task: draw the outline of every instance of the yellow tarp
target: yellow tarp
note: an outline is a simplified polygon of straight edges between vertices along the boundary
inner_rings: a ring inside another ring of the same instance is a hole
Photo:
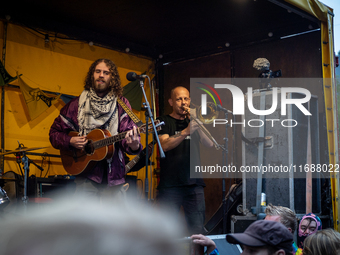
[[[320,20],[321,21],[326,22],[327,20],[327,14],[328,10],[327,6],[326,6],[317,0],[285,0],[285,1],[314,16]]]
[[[32,88],[25,83],[21,78],[22,77],[18,77],[18,81],[20,89],[25,100],[30,118],[32,120],[36,118],[40,115],[55,103],[59,99],[60,95],[56,96],[50,96],[46,95],[43,91],[38,88]]]
[[[153,70],[153,60],[139,57],[93,45],[92,47],[86,42],[60,39],[50,36],[50,41],[46,44],[44,35],[30,29],[9,23],[7,29],[6,54],[5,67],[9,74],[16,77],[17,72],[29,87],[41,90],[76,96],[82,92],[86,75],[92,62],[100,58],[108,58],[114,61],[118,68],[123,86],[129,83],[126,78],[127,72],[145,73],[150,74]],[[49,140],[49,129],[64,104],[61,99],[37,115],[32,117],[27,108],[23,94],[18,88],[5,87],[5,129],[5,150],[15,150],[18,146],[18,141],[26,147],[48,147],[50,148],[33,151],[39,153],[47,152],[52,155],[59,155],[59,151],[51,147]],[[45,169],[42,173],[32,163],[30,167],[30,174],[39,177],[67,174],[62,166],[60,158],[56,157],[48,157],[43,160],[41,156],[29,155],[30,159]],[[8,154],[5,158],[4,172],[13,171],[20,174],[20,170],[14,155]],[[140,181],[145,179],[145,170],[134,173]],[[3,44],[4,25],[0,23],[1,34],[0,43]],[[144,112],[138,112],[134,111],[141,120],[145,122]],[[151,95],[147,80],[145,86],[147,96]],[[145,135],[142,135],[142,142],[145,147]],[[19,85],[18,81],[13,81],[11,85]],[[148,193],[151,194],[153,190]]]
[[[328,141],[329,161],[333,166],[339,163],[338,160],[338,144],[337,113],[336,90],[334,58],[334,51],[333,20],[333,10],[329,8],[317,0],[284,0],[287,2],[303,10],[319,19],[321,22],[321,35],[322,57],[322,65],[324,84],[324,98],[325,103]],[[339,199],[340,196],[339,191],[339,173],[331,173],[330,177],[331,181],[333,209],[333,213],[334,229],[340,231],[339,218],[340,220]]]

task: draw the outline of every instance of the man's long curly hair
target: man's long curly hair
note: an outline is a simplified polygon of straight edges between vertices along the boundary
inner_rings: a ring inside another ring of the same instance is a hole
[[[114,62],[108,59],[103,58],[95,61],[90,67],[84,82],[84,89],[89,91],[91,87],[93,87],[94,80],[93,80],[95,68],[99,63],[104,62],[107,66],[109,69],[111,73],[111,80],[109,86],[113,91],[116,96],[122,96],[123,92],[123,88],[121,86],[121,82],[119,74],[116,66]]]

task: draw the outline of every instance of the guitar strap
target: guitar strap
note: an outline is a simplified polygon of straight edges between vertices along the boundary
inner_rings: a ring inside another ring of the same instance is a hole
[[[117,98],[117,101],[121,106],[124,110],[129,116],[135,124],[139,127],[143,125],[143,123],[133,112],[120,98]]]

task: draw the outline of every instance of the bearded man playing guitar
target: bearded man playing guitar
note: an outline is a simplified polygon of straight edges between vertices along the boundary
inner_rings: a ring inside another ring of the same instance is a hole
[[[120,78],[116,66],[111,60],[105,59],[97,59],[90,67],[85,80],[84,90],[79,97],[73,99],[61,109],[60,114],[55,120],[51,127],[49,135],[52,146],[61,151],[62,159],[64,167],[68,172],[67,165],[71,171],[83,167],[85,171],[80,171],[75,180],[76,186],[76,194],[85,192],[87,197],[92,196],[98,197],[105,195],[112,197],[120,193],[122,186],[125,182],[125,164],[123,152],[130,154],[139,154],[143,148],[140,142],[140,137],[135,124],[117,101],[120,99],[131,109],[131,107],[127,99],[122,96],[122,90]],[[112,135],[124,135],[120,141],[100,149],[98,149],[98,153],[105,153],[99,156],[93,161],[87,160],[88,157],[96,157],[95,146],[92,146],[96,130],[105,137]],[[63,154],[66,159],[63,162]],[[74,132],[76,135],[69,135]]]

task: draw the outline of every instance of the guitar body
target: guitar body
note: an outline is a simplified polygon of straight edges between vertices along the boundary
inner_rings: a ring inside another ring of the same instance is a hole
[[[94,129],[87,136],[89,141],[84,150],[80,150],[76,149],[72,150],[66,150],[68,151],[62,150],[60,152],[61,158],[64,168],[69,174],[76,175],[87,172],[93,168],[97,162],[104,159],[108,159],[112,157],[114,153],[114,145],[112,144],[97,149],[93,149],[91,145],[93,142],[98,141],[111,136],[110,132],[108,130]],[[74,136],[78,136],[78,132],[70,132],[68,135],[72,137]]]
[[[128,131],[123,132],[112,136],[108,130],[94,129],[87,135],[88,141],[83,150],[79,150],[75,149],[71,150],[62,150],[60,151],[62,163],[65,169],[69,174],[76,175],[90,171],[95,165],[99,161],[106,159],[112,158],[114,151],[114,143],[121,141],[125,138]],[[149,125],[144,124],[138,128],[138,133],[144,133],[147,128],[150,132],[154,131],[151,123],[147,124]],[[160,120],[155,120],[156,130],[160,130],[161,129],[160,125],[164,125],[164,122],[160,123]],[[68,135],[72,137],[76,136],[80,133],[74,132],[70,132]]]

